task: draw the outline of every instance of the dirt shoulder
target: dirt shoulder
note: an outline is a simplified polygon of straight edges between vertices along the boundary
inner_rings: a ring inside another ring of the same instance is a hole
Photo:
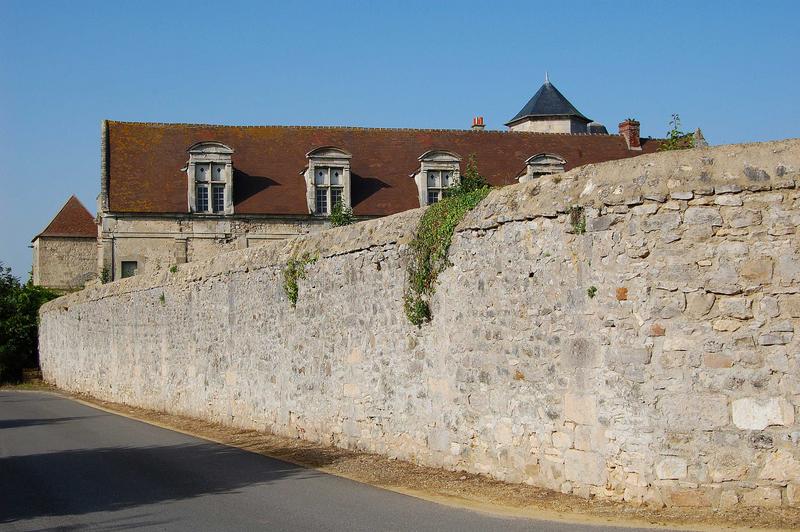
[[[609,501],[587,500],[532,486],[501,482],[481,475],[449,471],[386,458],[379,455],[325,446],[302,440],[278,436],[250,430],[242,430],[191,418],[103,401],[81,394],[71,394],[36,382],[5,389],[50,391],[95,407],[155,425],[325,472],[386,489],[447,505],[508,516],[574,522],[636,527],[664,527],[690,529],[800,529],[800,508],[744,508],[724,511],[701,508],[670,508],[656,509]]]

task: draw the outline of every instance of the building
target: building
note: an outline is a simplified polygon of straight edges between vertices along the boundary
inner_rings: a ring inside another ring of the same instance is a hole
[[[89,281],[97,277],[98,231],[96,220],[73,194],[48,225],[32,241],[33,255],[32,276],[34,284],[65,291],[80,289]]]
[[[469,157],[475,157],[479,171],[493,185],[506,185],[587,164],[630,157],[657,150],[658,142],[639,138],[639,123],[630,119],[620,124],[620,135],[609,135],[603,126],[582,115],[547,79],[537,93],[508,124],[509,131],[486,131],[482,116],[474,118],[472,127],[462,130],[398,129],[346,127],[231,126],[103,121],[101,136],[101,189],[98,198],[99,246],[97,269],[113,280],[152,270],[327,227],[331,208],[338,202],[351,209],[360,220],[384,216],[436,202],[442,197],[443,190],[457,183]]]

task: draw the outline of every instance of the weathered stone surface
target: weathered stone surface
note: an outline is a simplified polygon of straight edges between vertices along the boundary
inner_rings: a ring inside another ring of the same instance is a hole
[[[781,492],[779,488],[762,486],[751,491],[745,492],[742,497],[742,502],[745,506],[760,507],[776,507],[781,506]]]
[[[710,478],[714,482],[737,481],[745,478],[748,471],[748,464],[745,457],[738,453],[733,449],[718,450],[711,458],[708,464]]]
[[[744,261],[740,269],[740,276],[750,282],[762,284],[768,282],[771,280],[773,268],[773,261],[768,258]]]
[[[687,463],[684,459],[672,456],[664,457],[664,458],[656,464],[655,471],[657,478],[662,479],[682,479],[686,477],[687,473]]]
[[[718,302],[719,310],[721,315],[741,319],[748,319],[753,317],[751,306],[751,302],[748,298],[736,297],[728,297],[724,298],[720,298]]]
[[[564,399],[564,414],[565,420],[580,424],[584,424],[588,425],[596,423],[597,419],[597,413],[596,398],[592,395],[565,394]]]
[[[800,295],[791,295],[787,296],[781,300],[781,306],[788,315],[794,318],[800,318]]]
[[[684,223],[692,225],[702,224],[700,225],[723,226],[723,221],[718,209],[713,207],[688,207],[684,214]]]
[[[695,395],[694,401],[687,401],[685,394],[672,394],[661,397],[658,401],[658,405],[664,417],[665,422],[670,431],[682,432],[695,429],[704,430],[710,430],[727,425],[729,421],[728,408],[728,402],[726,396],[709,394]]]
[[[733,400],[732,405],[732,414],[733,422],[738,428],[750,430],[761,430],[772,425],[782,425],[787,426],[794,423],[794,410],[791,404],[781,397],[772,397],[762,398],[751,397]]]
[[[765,465],[759,475],[760,479],[772,480],[780,482],[800,482],[800,462],[789,451],[782,449],[778,449],[767,457]]]
[[[565,452],[564,459],[565,468],[564,473],[566,479],[575,482],[592,485],[604,485],[607,478],[607,473],[605,463],[602,457],[599,453],[570,449]]]
[[[713,293],[709,293],[698,291],[686,295],[686,308],[685,312],[689,315],[695,317],[700,317],[705,315],[709,312],[713,305],[716,297]]]

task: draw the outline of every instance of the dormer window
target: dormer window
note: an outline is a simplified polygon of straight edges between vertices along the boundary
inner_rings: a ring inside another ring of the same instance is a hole
[[[187,168],[189,183],[189,212],[213,214],[233,214],[232,187],[232,158],[233,150],[223,144],[216,142],[200,142],[189,148],[190,159]]]
[[[324,147],[313,150],[307,154],[308,160],[308,168],[303,172],[306,182],[309,213],[326,216],[330,215],[334,206],[339,202],[345,207],[350,207],[350,160],[352,156],[343,150],[333,147]]]
[[[460,176],[460,157],[454,153],[440,150],[431,150],[419,157],[420,167],[418,171],[412,175],[417,185],[419,196],[420,206],[430,205],[439,201],[444,197],[447,189],[458,184]]]
[[[526,182],[534,180],[544,175],[560,173],[564,172],[566,163],[565,159],[555,154],[541,153],[533,156],[526,160],[526,174],[519,178],[519,182]]]

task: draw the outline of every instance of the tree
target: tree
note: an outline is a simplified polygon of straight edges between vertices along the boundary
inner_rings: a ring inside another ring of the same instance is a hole
[[[19,382],[22,378],[22,369],[38,367],[38,311],[41,305],[58,296],[54,291],[38,286],[34,286],[31,279],[23,285],[0,261],[0,382]]]

